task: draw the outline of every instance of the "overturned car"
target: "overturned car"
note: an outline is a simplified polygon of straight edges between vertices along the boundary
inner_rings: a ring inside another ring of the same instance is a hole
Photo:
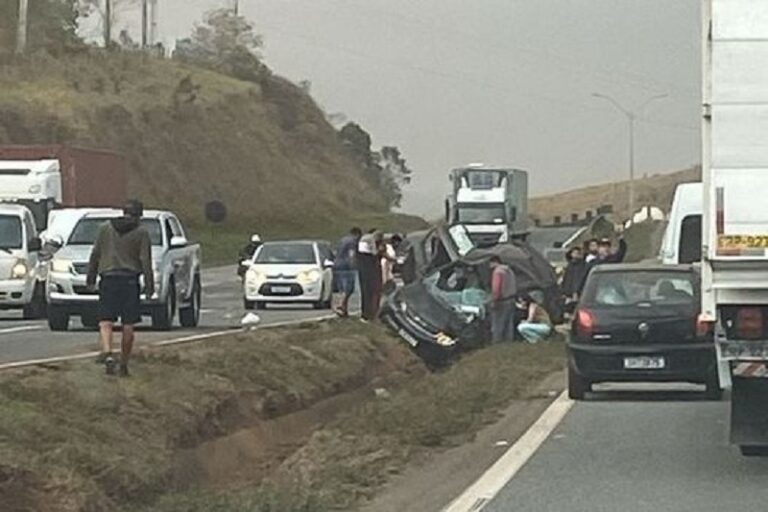
[[[537,290],[543,291],[545,299],[544,305],[555,323],[562,320],[561,296],[555,273],[543,256],[524,242],[512,242],[485,249],[475,247],[462,225],[449,227],[441,226],[425,232],[415,233],[409,236],[403,265],[405,285],[388,296],[381,312],[381,319],[415,350],[418,355],[429,364],[439,366],[448,362],[459,353],[481,346],[490,338],[490,321],[486,306],[490,293],[491,270],[489,261],[492,256],[497,256],[515,272],[520,293]]]

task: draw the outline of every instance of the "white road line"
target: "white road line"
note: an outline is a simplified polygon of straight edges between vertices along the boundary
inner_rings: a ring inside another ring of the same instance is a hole
[[[56,364],[65,362],[92,358],[96,357],[99,353],[94,351],[80,354],[70,355],[0,364],[0,371],[42,365]],[[155,342],[149,342],[142,348],[149,348],[159,346],[166,346],[204,340],[238,332],[244,332],[238,327],[234,327],[229,329],[195,335],[192,335]],[[256,328],[267,329],[285,327],[307,323],[314,323],[336,318],[336,315],[324,315],[320,316],[266,324]],[[39,326],[29,326],[37,328]]]
[[[520,470],[536,452],[560,423],[574,404],[567,396],[567,391],[561,394],[518,441],[511,447],[473,484],[460,496],[442,511],[444,512],[478,512],[486,506]]]
[[[31,325],[29,326],[22,326],[4,329],[0,329],[0,335],[5,334],[9,334],[30,331],[41,330],[43,327],[39,325]]]

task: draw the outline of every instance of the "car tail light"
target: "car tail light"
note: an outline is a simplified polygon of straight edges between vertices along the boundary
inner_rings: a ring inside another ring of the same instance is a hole
[[[763,314],[761,309],[757,307],[746,307],[738,309],[735,324],[736,333],[739,338],[746,339],[757,339],[762,337],[763,333]]]
[[[714,332],[714,322],[705,320],[703,314],[699,314],[696,320],[695,325],[695,330],[697,337],[702,338],[711,336]]]
[[[576,333],[580,336],[591,337],[593,333],[595,324],[594,315],[589,310],[583,309],[577,309],[575,316],[575,325]]]

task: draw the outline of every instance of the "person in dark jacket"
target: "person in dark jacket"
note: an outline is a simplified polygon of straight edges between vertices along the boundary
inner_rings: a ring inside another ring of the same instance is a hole
[[[90,255],[87,278],[87,286],[92,289],[96,289],[98,277],[99,301],[98,311],[101,351],[98,362],[105,364],[107,373],[115,374],[116,364],[111,352],[114,322],[120,318],[122,325],[120,376],[128,377],[128,365],[134,341],[134,325],[140,321],[141,313],[140,296],[141,292],[140,277],[144,277],[144,290],[147,297],[151,297],[155,291],[151,249],[152,245],[148,230],[141,223],[143,205],[138,201],[129,201],[124,208],[124,215],[104,223],[99,229],[95,244]]]
[[[565,302],[567,307],[577,301],[581,284],[587,271],[587,264],[584,260],[581,247],[573,247],[566,253],[566,259],[568,263],[564,273],[561,287]]]
[[[614,264],[623,262],[627,252],[628,247],[623,237],[619,237],[618,248],[614,250],[610,239],[605,238],[601,240],[598,245],[598,253],[596,258],[587,263],[585,273],[579,288],[580,295],[583,287],[590,272],[594,267],[605,264]]]

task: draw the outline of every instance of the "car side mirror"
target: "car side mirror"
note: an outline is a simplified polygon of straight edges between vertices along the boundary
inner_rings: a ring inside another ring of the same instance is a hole
[[[170,240],[169,246],[173,249],[178,248],[183,248],[187,246],[189,242],[184,236],[173,236]]]
[[[28,251],[33,252],[37,252],[41,251],[42,247],[42,242],[40,238],[36,237],[29,240],[28,245]]]
[[[329,269],[334,267],[334,261],[330,259],[325,259],[323,263],[323,267]]]

